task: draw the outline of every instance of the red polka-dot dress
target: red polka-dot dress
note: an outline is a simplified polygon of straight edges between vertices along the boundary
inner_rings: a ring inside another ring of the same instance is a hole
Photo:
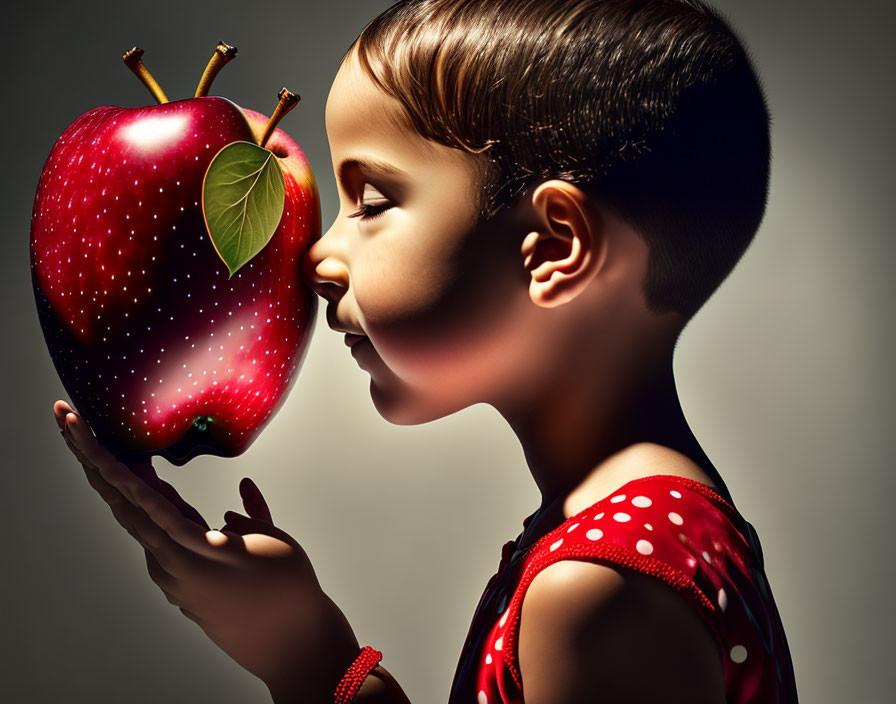
[[[536,574],[555,561],[567,559],[586,560],[649,575],[666,583],[694,605],[714,633],[723,657],[727,704],[797,704],[797,696],[792,665],[783,627],[764,572],[761,547],[754,529],[726,500],[703,483],[674,475],[653,475],[632,480],[610,495],[568,519],[524,551],[515,550],[522,535],[504,545],[498,572],[491,578],[476,609],[452,686],[450,704],[525,704],[517,650],[521,609],[526,589]],[[534,514],[523,523],[527,526]]]

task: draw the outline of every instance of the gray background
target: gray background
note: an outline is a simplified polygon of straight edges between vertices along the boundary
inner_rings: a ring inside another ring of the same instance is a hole
[[[894,492],[892,473],[892,244],[893,12],[885,2],[844,3],[727,0],[718,3],[744,37],[756,61],[774,113],[772,196],[762,229],[738,269],[684,332],[675,364],[685,413],[764,545],[767,570],[787,630],[802,702],[889,702],[895,688],[890,513]],[[41,336],[30,286],[27,244],[31,204],[42,165],[57,136],[81,113],[103,104],[135,106],[153,102],[119,59],[135,43],[146,49],[146,62],[173,99],[189,97],[217,40],[239,46],[240,56],[218,77],[213,92],[268,113],[282,84],[303,95],[302,105],[282,125],[304,146],[320,182],[325,228],[338,210],[322,116],[328,87],[345,48],[386,2],[221,2],[210,4],[164,1],[120,3],[30,2],[5,10],[2,22],[4,173],[0,197],[7,227],[2,260],[5,473],[3,491],[3,614],[0,697],[9,702],[264,702],[264,686],[229,660],[166,600],[146,575],[142,551],[116,523],[60,440],[50,412],[53,401],[65,397]],[[414,702],[444,702],[473,609],[507,539],[514,538],[539,498],[514,437],[493,408],[481,405],[419,428],[392,426],[378,416],[368,396],[368,378],[320,316],[304,369],[287,402],[249,452],[232,462],[201,457],[180,470],[159,459],[155,465],[216,525],[227,508],[238,508],[237,482],[250,474],[267,494],[277,522],[304,545],[325,588],[349,617],[362,644],[375,645]]]

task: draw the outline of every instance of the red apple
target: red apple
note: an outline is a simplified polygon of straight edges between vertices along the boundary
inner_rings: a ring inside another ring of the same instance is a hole
[[[31,225],[31,273],[38,314],[52,360],[75,409],[89,422],[100,441],[122,458],[137,459],[159,454],[178,466],[203,453],[233,458],[245,451],[284,402],[301,366],[316,316],[316,297],[300,280],[300,262],[304,250],[320,233],[320,205],[313,175],[303,151],[283,130],[275,129],[264,145],[276,155],[284,177],[285,205],[272,239],[232,277],[210,238],[202,212],[203,179],[211,161],[222,148],[236,141],[260,142],[269,118],[220,97],[202,97],[137,108],[106,106],[91,110],[72,122],[52,148],[38,184]]]

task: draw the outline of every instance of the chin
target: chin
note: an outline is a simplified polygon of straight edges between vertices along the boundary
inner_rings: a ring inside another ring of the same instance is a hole
[[[430,399],[424,399],[419,396],[409,392],[406,388],[399,390],[384,390],[372,380],[369,388],[372,401],[379,415],[385,420],[395,425],[406,426],[418,425],[441,419],[467,407],[472,404],[463,405],[443,403],[435,403]]]

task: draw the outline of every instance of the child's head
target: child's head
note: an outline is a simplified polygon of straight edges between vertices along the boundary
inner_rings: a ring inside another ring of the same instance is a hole
[[[698,0],[401,0],[370,22],[353,47],[369,77],[403,105],[408,126],[429,140],[480,155],[482,182],[477,207],[488,216],[549,178],[569,180],[612,209],[638,232],[650,248],[649,265],[643,290],[648,308],[655,314],[674,311],[691,318],[725,278],[749,245],[764,215],[769,177],[769,117],[762,91],[742,44],[718,14]]]
[[[649,379],[648,371],[667,367],[677,333],[733,267],[755,233],[764,210],[768,177],[768,118],[763,97],[743,50],[728,29],[699,3],[667,0],[457,0],[400,2],[367,26],[342,63],[327,100],[327,131],[340,194],[340,212],[326,234],[309,248],[304,263],[305,280],[328,301],[327,318],[331,328],[361,335],[351,354],[371,375],[371,395],[381,415],[401,424],[425,422],[481,401],[502,408],[525,408],[538,393],[572,384]]]

